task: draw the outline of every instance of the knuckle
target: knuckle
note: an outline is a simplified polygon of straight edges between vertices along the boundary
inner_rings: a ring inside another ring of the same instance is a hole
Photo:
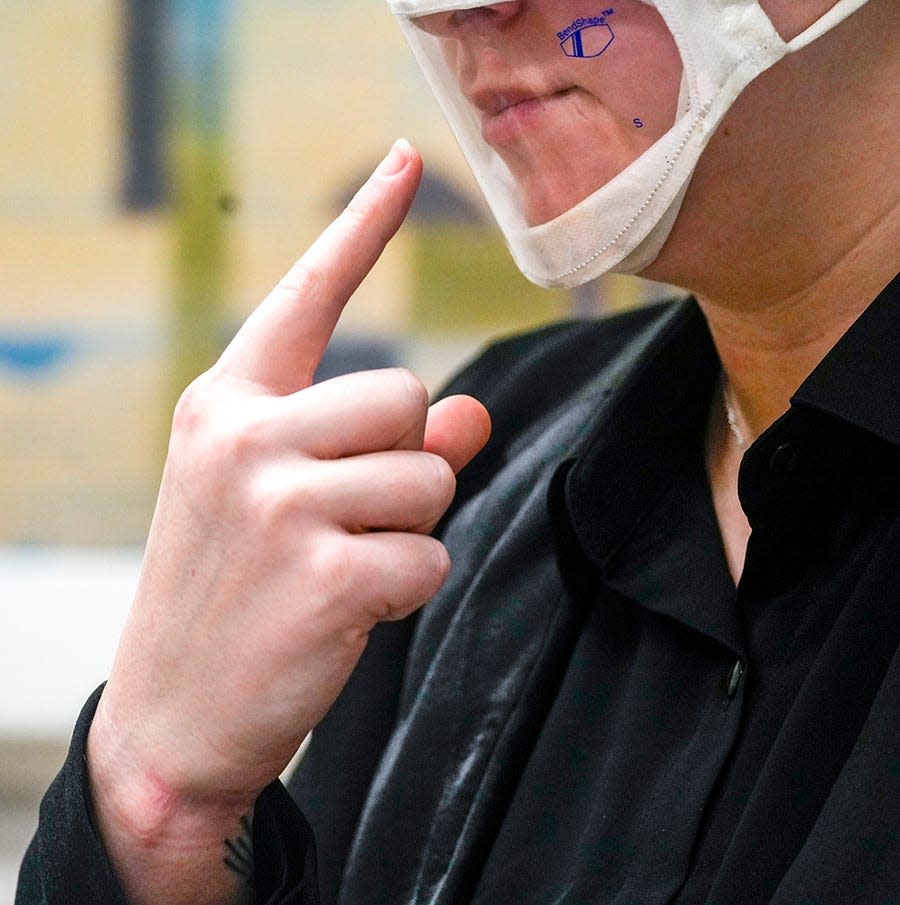
[[[312,546],[307,559],[307,567],[311,584],[316,591],[316,595],[325,607],[329,607],[333,603],[346,600],[352,591],[354,570],[354,559],[346,538],[340,535],[322,538]]]
[[[408,576],[401,593],[393,595],[389,599],[381,601],[378,616],[379,621],[396,621],[404,618],[424,604],[436,594],[446,580],[450,567],[450,560],[446,549],[442,543],[428,536],[421,536],[416,539],[417,546],[410,556],[409,565],[414,570]]]
[[[342,643],[343,649],[352,660],[356,662],[363,652],[368,643],[370,632],[374,627],[374,623],[364,626],[351,626],[344,629],[338,640]]]
[[[425,537],[426,549],[422,556],[423,595],[420,602],[430,599],[443,585],[449,573],[451,564],[447,549],[442,543],[433,538]]]
[[[390,579],[368,583],[358,598],[357,622],[349,630],[354,633],[367,632],[379,622],[393,622],[403,620],[433,597],[446,580],[450,567],[449,555],[442,543],[426,536],[418,536],[414,548],[405,544],[394,551],[396,558],[393,568],[389,568],[382,579],[390,575]]]
[[[415,608],[395,598],[380,598],[373,603],[371,608],[372,618],[375,623],[400,621],[408,615]]]
[[[364,186],[347,205],[340,218],[342,227],[348,232],[359,237],[369,237],[382,247],[386,245],[391,239],[395,228],[385,218],[380,211],[377,198],[368,186]]]
[[[449,572],[451,564],[449,553],[443,543],[433,538],[425,538],[429,542],[430,552],[430,556],[432,563],[432,574],[439,587],[445,580]]]
[[[323,280],[323,275],[319,269],[311,264],[306,258],[300,258],[281,279],[278,286],[279,291],[288,297],[302,297],[306,299],[314,299],[320,297]]]
[[[167,468],[179,475],[184,491],[194,497],[219,498],[232,488],[235,478],[235,466],[240,464],[239,456],[235,454],[235,446],[240,447],[239,435],[235,429],[235,419],[222,418],[222,407],[213,386],[214,381],[205,374],[188,386],[181,395],[174,410],[167,463]]]
[[[397,392],[402,394],[405,404],[416,411],[427,411],[429,400],[429,393],[423,382],[407,368],[396,368],[392,370],[392,375],[397,385]]]
[[[280,481],[273,480],[271,474],[277,451],[273,444],[269,413],[263,408],[232,403],[227,405],[212,401],[207,394],[190,389],[178,403],[170,448],[170,456],[188,481],[187,488],[194,495],[203,494],[208,498],[237,504],[244,515],[254,515],[271,505],[272,500],[286,498],[285,487],[289,486],[282,476]]]
[[[389,242],[395,229],[382,212],[380,206],[381,194],[377,191],[373,191],[372,184],[365,184],[349,202],[340,216],[341,227],[348,232],[360,237],[368,235],[379,244],[383,246]]]
[[[245,412],[244,417],[218,420],[210,429],[207,444],[207,453],[210,457],[212,467],[218,466],[224,473],[232,475],[236,472],[246,472],[263,461],[266,455],[266,445],[264,425],[257,417],[248,416]]]
[[[283,554],[295,562],[302,562],[315,587],[333,587],[333,581],[327,577],[334,574],[346,574],[350,559],[340,534],[323,534],[323,496],[315,463],[288,457],[245,469],[241,474],[249,476],[237,483],[245,488],[240,510],[247,514],[258,541],[276,556]]]
[[[274,551],[283,535],[286,526],[295,523],[298,506],[294,496],[285,489],[285,483],[280,475],[272,469],[261,469],[252,480],[247,482],[244,502],[244,507],[249,513],[258,540],[264,542],[270,551]]]
[[[430,465],[432,476],[431,482],[434,489],[437,504],[440,506],[441,512],[449,506],[455,496],[457,485],[456,476],[448,462],[437,454],[426,453],[427,460]]]
[[[341,215],[342,225],[352,232],[357,232],[363,229],[367,224],[371,218],[374,207],[372,203],[366,200],[364,191],[356,195],[347,205]]]
[[[209,385],[210,381],[207,374],[203,374],[190,383],[181,394],[175,406],[173,417],[172,429],[173,435],[181,435],[190,436],[194,435],[206,424],[211,404],[211,398]]]

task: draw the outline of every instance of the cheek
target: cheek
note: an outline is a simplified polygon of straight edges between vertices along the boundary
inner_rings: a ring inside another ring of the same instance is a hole
[[[587,91],[597,97],[619,122],[625,125],[640,121],[639,142],[648,146],[672,127],[676,117],[683,70],[683,64],[674,39],[656,12],[647,8],[657,22],[642,21],[621,26],[616,36],[616,43],[591,71],[586,71],[582,84]]]
[[[522,181],[523,196],[529,223],[543,222],[564,211],[616,176],[670,129],[675,122],[684,67],[674,39],[656,10],[643,4],[630,7],[620,4],[621,17],[616,24],[614,44],[602,55],[594,59],[566,60],[567,71],[582,91],[572,100],[573,115],[550,143],[541,149],[540,164],[529,167],[527,183]]]

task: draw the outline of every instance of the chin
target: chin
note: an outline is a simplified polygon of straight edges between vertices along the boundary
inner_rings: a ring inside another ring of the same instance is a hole
[[[539,226],[552,220],[559,216],[573,205],[562,205],[558,198],[551,197],[526,198],[524,205],[524,210],[526,222],[529,227]]]
[[[516,177],[526,221],[529,226],[537,226],[550,221],[565,213],[598,190],[608,180],[607,176],[598,176],[592,180],[584,180],[577,183],[563,172],[558,172],[548,176],[545,171]]]
[[[536,226],[554,219],[572,208],[605,185],[632,162],[637,154],[614,135],[605,139],[605,153],[598,154],[597,142],[584,143],[579,135],[560,135],[554,143],[546,143],[539,147],[539,152],[527,157],[509,152],[501,153],[517,184],[524,213],[529,226]]]

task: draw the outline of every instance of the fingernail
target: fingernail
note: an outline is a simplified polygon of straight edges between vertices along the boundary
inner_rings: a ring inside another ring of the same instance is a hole
[[[404,170],[410,159],[411,145],[404,139],[398,139],[394,144],[388,154],[377,168],[376,173],[381,176],[391,177],[397,175]]]

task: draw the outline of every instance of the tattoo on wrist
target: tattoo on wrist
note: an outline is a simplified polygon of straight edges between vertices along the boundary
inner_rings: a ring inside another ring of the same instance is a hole
[[[240,831],[234,839],[225,839],[224,843],[226,850],[226,854],[223,860],[226,867],[245,880],[249,885],[252,881],[254,864],[252,838],[252,828],[249,816],[243,816],[240,820]]]

